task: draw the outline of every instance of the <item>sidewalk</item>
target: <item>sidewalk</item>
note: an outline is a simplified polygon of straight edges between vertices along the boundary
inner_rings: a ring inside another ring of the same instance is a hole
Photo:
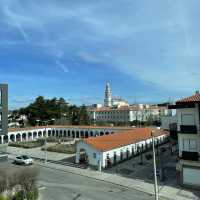
[[[43,167],[52,168],[52,169],[61,170],[70,173],[83,176],[110,183],[119,185],[125,187],[130,188],[147,193],[154,195],[154,185],[150,183],[145,182],[141,180],[122,177],[118,175],[105,173],[106,172],[101,172],[95,171],[88,169],[80,169],[72,167],[59,165],[51,163],[46,163],[37,162],[37,164]],[[159,187],[159,195],[167,199],[176,200],[200,200],[200,192],[195,191],[196,195],[191,191],[185,190],[181,188],[177,188],[163,185]]]

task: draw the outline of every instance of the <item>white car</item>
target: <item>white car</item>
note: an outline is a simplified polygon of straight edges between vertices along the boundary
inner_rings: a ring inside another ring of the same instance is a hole
[[[30,157],[26,155],[20,155],[22,156],[17,156],[14,161],[16,164],[20,164],[29,165],[33,164],[33,159]]]

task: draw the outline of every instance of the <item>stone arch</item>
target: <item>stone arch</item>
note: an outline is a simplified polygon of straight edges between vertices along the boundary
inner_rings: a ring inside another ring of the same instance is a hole
[[[56,137],[59,137],[59,132],[60,131],[56,130]]]
[[[100,136],[103,136],[104,134],[105,133],[101,131],[100,134]]]
[[[95,132],[95,137],[100,135],[98,131]]]
[[[80,137],[83,138],[84,138],[84,131],[80,131]]]
[[[59,132],[59,137],[63,137],[63,131],[61,129]]]
[[[4,135],[3,138],[3,143],[8,143],[8,135]]]
[[[90,131],[90,136],[93,137],[94,136],[93,131]]]
[[[70,137],[70,133],[71,133],[69,129],[68,131],[68,137]]]
[[[84,164],[88,165],[89,163],[89,157],[87,151],[83,148],[81,148],[78,153],[78,163],[83,164]]]
[[[39,131],[38,133],[38,137],[42,137],[42,131]]]
[[[43,137],[46,137],[46,130],[44,130],[43,133]]]
[[[22,134],[18,133],[16,135],[16,141],[21,141],[21,135]]]
[[[22,140],[25,140],[26,142],[27,138],[27,134],[26,133],[22,133]]]
[[[105,135],[109,135],[109,132],[107,131],[106,130]]]
[[[72,138],[75,138],[75,132],[76,131],[72,130]]]
[[[33,138],[37,138],[37,134],[38,135],[36,131],[34,132],[33,133]]]
[[[48,137],[52,136],[51,135],[51,130],[48,130]]]
[[[10,136],[10,141],[14,142],[15,140],[15,136],[16,135],[12,134]]]
[[[76,131],[76,138],[79,138],[79,131]]]
[[[2,135],[0,135],[0,144],[3,144],[4,142],[4,138],[3,140],[4,136]]]
[[[85,131],[85,138],[88,138],[89,136],[89,135],[88,131]]]
[[[33,132],[32,134],[32,132],[28,132],[28,139],[32,139]]]
[[[67,137],[67,131],[65,129],[63,132],[63,136],[66,137]]]
[[[52,135],[54,138],[55,136],[55,130],[53,128]]]

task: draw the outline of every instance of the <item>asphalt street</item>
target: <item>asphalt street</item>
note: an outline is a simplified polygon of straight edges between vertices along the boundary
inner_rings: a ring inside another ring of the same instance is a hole
[[[40,194],[40,200],[150,200],[155,198],[150,195],[133,189],[129,189],[113,184],[108,183],[90,178],[61,171],[39,166],[40,173],[38,178],[38,182]],[[18,168],[25,167],[23,166],[15,165],[10,162],[6,162],[0,163],[0,167],[12,167]],[[25,166],[27,169],[32,166]]]

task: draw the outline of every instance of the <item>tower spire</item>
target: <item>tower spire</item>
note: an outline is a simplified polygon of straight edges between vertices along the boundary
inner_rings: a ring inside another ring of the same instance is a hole
[[[111,88],[109,82],[107,82],[106,85],[105,93],[104,106],[107,107],[111,107],[112,105],[112,93]]]

